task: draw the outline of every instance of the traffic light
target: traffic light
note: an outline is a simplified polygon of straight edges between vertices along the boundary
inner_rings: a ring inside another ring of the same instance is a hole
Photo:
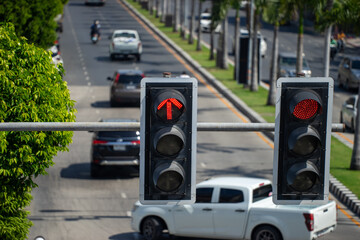
[[[141,82],[141,112],[140,135],[140,202],[143,204],[186,204],[195,202],[196,160],[197,105],[197,80],[193,78],[144,78]]]
[[[331,140],[331,127],[333,96],[333,90],[334,86],[332,78],[280,78],[277,82],[277,94],[275,128],[275,138],[273,180],[274,185],[273,194],[273,202],[276,204],[296,204],[309,205],[322,204],[328,202],[329,188],[330,142]]]

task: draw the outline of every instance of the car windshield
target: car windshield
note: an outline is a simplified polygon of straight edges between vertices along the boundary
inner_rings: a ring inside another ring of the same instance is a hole
[[[135,34],[133,33],[125,32],[121,32],[123,33],[116,33],[114,36],[114,38],[136,38]]]
[[[281,60],[281,64],[283,65],[296,66],[297,59],[292,57],[282,57]],[[307,67],[307,64],[305,59],[303,59],[303,67]]]
[[[211,16],[201,16],[201,19],[206,20],[211,20]]]
[[[352,69],[359,69],[360,71],[360,61],[353,61],[352,64]]]
[[[135,131],[102,131],[104,132],[99,132],[98,135],[100,137],[108,138],[109,136],[110,138],[117,137],[135,137],[139,136],[139,132]]]
[[[126,84],[131,83],[140,84],[140,82],[143,77],[140,75],[125,75],[127,74],[122,75],[120,74],[118,81],[119,83],[123,83]]]

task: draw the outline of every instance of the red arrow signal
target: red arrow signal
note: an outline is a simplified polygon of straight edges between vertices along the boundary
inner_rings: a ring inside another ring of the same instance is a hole
[[[165,105],[166,107],[166,119],[168,120],[172,120],[173,118],[172,114],[173,106],[175,106],[180,111],[183,106],[183,104],[181,102],[174,98],[167,98],[158,105],[157,110],[161,110]]]

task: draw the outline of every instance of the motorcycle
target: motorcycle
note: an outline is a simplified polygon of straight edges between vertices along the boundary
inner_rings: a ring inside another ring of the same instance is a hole
[[[330,60],[334,60],[336,53],[337,55],[338,50],[337,43],[335,42],[331,42],[330,45]]]
[[[91,39],[92,43],[95,44],[97,43],[99,39],[99,35],[97,33],[93,33],[95,34],[92,34]]]

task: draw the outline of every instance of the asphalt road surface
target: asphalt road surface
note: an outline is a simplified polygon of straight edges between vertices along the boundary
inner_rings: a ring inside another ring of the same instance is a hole
[[[186,67],[179,62],[178,57],[171,54],[165,46],[155,38],[152,32],[145,28],[115,0],[108,0],[104,7],[87,7],[82,0],[70,1],[64,9],[64,32],[60,35],[61,53],[63,57],[66,74],[64,80],[68,82],[72,99],[76,101],[77,115],[77,122],[94,122],[102,118],[139,118],[140,111],[138,107],[127,107],[111,108],[109,101],[109,82],[105,80],[117,69],[142,69],[147,76],[161,77],[164,70],[179,75]],[[69,152],[60,153],[54,159],[55,165],[49,168],[48,175],[39,177],[35,180],[39,186],[32,192],[33,198],[32,204],[28,209],[31,213],[30,218],[34,224],[29,235],[29,240],[41,234],[47,240],[98,239],[141,239],[141,237],[130,228],[130,213],[134,202],[138,200],[139,182],[137,171],[131,168],[117,169],[109,169],[107,178],[93,179],[89,176],[91,133],[85,132],[74,132],[73,142],[69,147]],[[198,132],[197,159],[197,183],[212,176],[229,175],[272,178],[272,143],[259,133],[246,132],[232,133],[210,132]],[[198,122],[241,122],[248,121],[211,87],[199,78]],[[110,61],[108,50],[109,41],[106,37],[115,29],[125,29],[137,29],[143,41],[143,53],[140,63],[131,58]],[[335,232],[321,239],[357,239],[360,235],[360,227],[339,211],[339,225]],[[94,19],[99,19],[102,26],[102,39],[95,45],[90,42],[90,26]],[[197,72],[188,72],[193,76]]]

